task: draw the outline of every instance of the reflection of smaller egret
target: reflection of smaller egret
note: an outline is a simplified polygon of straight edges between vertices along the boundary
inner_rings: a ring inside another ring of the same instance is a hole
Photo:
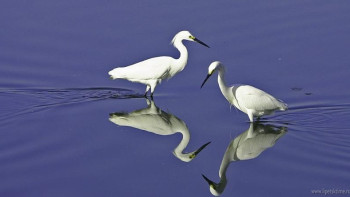
[[[226,175],[226,171],[230,163],[236,161],[253,159],[260,155],[263,151],[270,147],[274,146],[275,142],[287,132],[287,128],[283,127],[277,127],[270,125],[265,125],[258,123],[250,123],[250,126],[248,130],[241,134],[233,140],[232,140],[227,148],[220,166],[219,172],[220,182],[216,183],[207,178],[206,176],[202,175],[204,179],[209,183],[210,191],[213,195],[218,196],[223,192],[226,186],[227,182]]]
[[[171,114],[163,111],[155,105],[153,101],[146,99],[148,107],[143,109],[137,110],[130,113],[114,113],[110,114],[109,120],[114,123],[121,126],[127,126],[150,132],[160,135],[172,135],[179,132],[183,135],[182,140],[174,150],[173,152],[176,157],[183,161],[188,162],[195,158],[210,142],[203,145],[198,149],[192,152],[187,153],[183,153],[189,142],[190,138],[190,134],[187,126],[182,120]]]
[[[146,86],[145,97],[150,89],[152,98],[156,86],[160,83],[165,79],[169,79],[179,72],[183,70],[187,63],[188,57],[188,53],[186,48],[181,41],[185,40],[197,42],[207,47],[210,47],[193,36],[190,32],[186,31],[181,31],[176,34],[172,41],[173,46],[178,49],[180,53],[180,57],[177,59],[167,56],[155,57],[124,67],[115,68],[108,73],[112,79],[125,79],[134,82],[145,84]]]
[[[274,111],[279,110],[283,111],[287,110],[287,105],[281,101],[275,98],[269,94],[261,90],[251,86],[247,85],[227,86],[224,77],[225,71],[224,66],[220,61],[216,61],[211,63],[208,69],[208,74],[203,82],[201,88],[211,75],[216,71],[218,71],[218,82],[220,89],[222,93],[229,103],[233,105],[241,111],[247,114],[251,123],[254,121],[254,117],[260,117],[264,115],[268,115],[274,113]]]

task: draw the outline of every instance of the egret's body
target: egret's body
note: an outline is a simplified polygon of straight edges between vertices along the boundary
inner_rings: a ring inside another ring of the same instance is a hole
[[[202,84],[202,87],[209,77],[216,71],[218,71],[218,82],[221,92],[231,105],[233,105],[238,109],[248,115],[250,122],[254,122],[254,116],[259,118],[262,116],[271,114],[278,110],[284,111],[288,109],[287,105],[283,102],[275,98],[271,95],[261,90],[249,85],[241,85],[227,86],[224,78],[225,72],[224,66],[220,62],[216,61],[211,63],[208,69],[208,73],[207,77]]]
[[[190,140],[190,133],[186,124],[182,120],[175,116],[169,113],[165,112],[156,106],[153,101],[147,100],[148,107],[143,109],[138,110],[128,113],[116,113],[110,114],[109,120],[114,123],[121,126],[127,126],[150,132],[155,134],[162,135],[172,135],[176,133],[181,133],[183,137],[178,145],[173,152],[176,157],[183,161],[188,162],[195,158],[199,153],[202,150],[210,143],[205,144],[198,149],[192,152],[184,153],[184,150],[187,146]]]
[[[231,141],[227,148],[222,160],[219,171],[220,182],[216,183],[206,177],[207,176],[202,175],[203,177],[208,183],[210,187],[210,191],[213,195],[217,196],[221,195],[224,190],[226,186],[227,182],[226,172],[230,164],[230,163],[238,161],[245,160],[253,159],[259,156],[265,150],[274,146],[277,140],[283,136],[287,132],[287,128],[283,127],[276,127],[272,125],[267,125],[256,123],[251,123],[249,129],[241,134]]]
[[[207,45],[191,35],[191,33],[187,31],[181,31],[175,35],[172,41],[173,46],[178,49],[180,53],[180,57],[177,59],[167,56],[163,56],[151,58],[129,66],[123,67],[119,67],[112,70],[108,73],[112,79],[125,79],[134,82],[145,84],[146,86],[145,97],[150,89],[151,95],[152,96],[157,85],[161,83],[163,80],[172,78],[176,74],[184,69],[187,63],[188,57],[188,53],[187,49],[182,42],[184,40],[195,41],[203,45],[209,47]]]

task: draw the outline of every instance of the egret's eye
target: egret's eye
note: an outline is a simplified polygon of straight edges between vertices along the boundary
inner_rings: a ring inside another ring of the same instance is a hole
[[[195,37],[191,35],[188,37],[191,39],[195,39]]]

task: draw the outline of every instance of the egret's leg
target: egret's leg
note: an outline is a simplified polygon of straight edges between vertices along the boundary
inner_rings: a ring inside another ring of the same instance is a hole
[[[248,130],[247,137],[246,135],[247,139],[249,138],[253,138],[254,137],[253,133],[254,135],[254,122],[253,124],[251,121],[250,126]]]
[[[150,84],[151,94],[151,98],[153,98],[153,94],[155,89],[157,85],[157,81],[154,81],[154,82]]]
[[[151,107],[151,103],[147,97],[146,98],[146,102],[148,107]]]
[[[151,95],[150,96],[151,96],[151,99],[153,100],[153,93],[154,93],[154,88],[151,87]],[[153,89],[153,90],[152,90]]]
[[[150,86],[148,85],[146,85],[146,90],[144,96],[147,97],[147,94],[150,88]]]
[[[253,114],[252,110],[247,110],[247,112],[250,122],[253,123],[254,121]]]

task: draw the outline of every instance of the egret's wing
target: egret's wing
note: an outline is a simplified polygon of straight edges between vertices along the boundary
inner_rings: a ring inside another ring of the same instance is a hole
[[[126,67],[120,68],[115,68],[116,72],[114,73],[118,73],[118,78],[137,79],[147,80],[152,79],[157,79],[161,78],[162,79],[167,78],[169,74],[170,66],[173,62],[174,59],[170,57],[163,56],[161,57],[157,57],[149,59],[143,61]]]
[[[263,110],[271,110],[275,109],[279,107],[279,101],[277,100],[269,94],[261,90],[251,86],[247,85],[243,85],[234,90],[234,94],[238,102],[238,105],[242,107],[243,106],[248,109]]]

